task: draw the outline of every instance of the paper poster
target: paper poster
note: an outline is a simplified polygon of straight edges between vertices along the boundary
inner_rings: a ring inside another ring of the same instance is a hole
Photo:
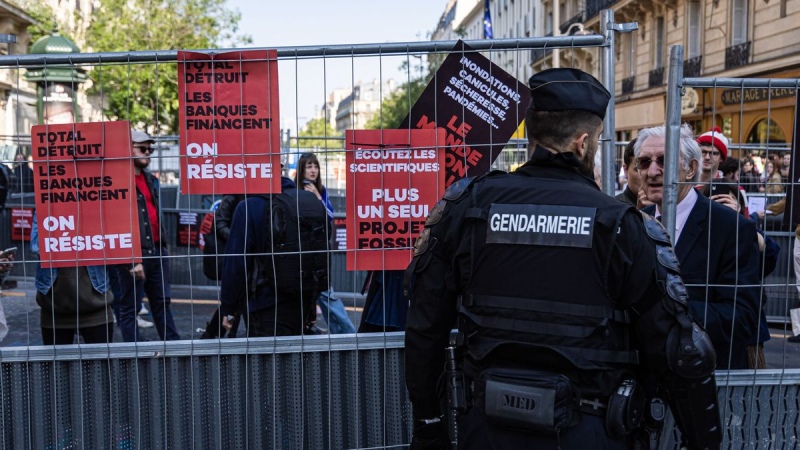
[[[35,199],[41,263],[43,267],[67,267],[134,262],[141,258],[136,191],[131,160],[131,146],[130,125],[127,121],[113,122],[81,123],[53,125],[37,125],[32,127],[31,134],[33,152]]]
[[[178,52],[179,111],[181,170],[181,192],[185,194],[219,194],[280,193],[280,132],[279,119],[277,52],[273,50],[252,50],[211,55],[197,52]]]
[[[412,258],[414,242],[423,229],[429,211],[444,193],[444,153],[440,145],[444,140],[444,130],[438,129],[420,130],[346,130],[345,135],[345,147],[347,151],[347,234],[347,270],[404,270]]]

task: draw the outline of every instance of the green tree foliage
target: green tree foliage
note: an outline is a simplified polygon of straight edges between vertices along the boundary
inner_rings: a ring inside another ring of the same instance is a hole
[[[365,129],[392,129],[397,128],[408,115],[411,108],[415,103],[429,83],[439,65],[438,60],[432,60],[427,75],[421,78],[414,79],[402,84],[390,95],[382,101],[379,111],[365,125]],[[400,66],[400,70],[408,70],[408,64],[404,63]]]
[[[343,141],[339,139],[319,139],[324,137],[333,138],[340,138],[342,135],[334,130],[325,118],[321,117],[309,121],[305,126],[298,134],[298,140],[296,145],[300,148],[340,149],[343,148]],[[303,137],[310,137],[304,139]]]
[[[216,48],[223,44],[234,45],[249,43],[250,37],[237,35],[237,30],[240,14],[227,8],[225,0],[102,0],[94,11],[91,24],[86,33],[86,41],[90,52],[120,52],[154,50],[182,50]],[[111,119],[130,120],[134,125],[155,126],[162,132],[178,132],[178,109],[177,66],[175,62],[144,64],[116,64],[97,66],[89,73],[92,80],[91,94],[99,96],[105,108],[105,115]]]
[[[57,25],[55,14],[50,6],[39,0],[26,0],[17,2],[18,6],[24,10],[29,16],[35,20],[33,24],[29,26],[27,30],[31,37],[31,43],[35,43],[39,39],[44,36],[49,35]]]

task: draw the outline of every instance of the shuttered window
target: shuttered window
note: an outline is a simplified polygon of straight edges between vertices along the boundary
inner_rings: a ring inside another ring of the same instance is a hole
[[[748,25],[748,13],[749,7],[748,0],[732,0],[732,18],[731,23],[732,29],[731,35],[732,39],[731,44],[733,46],[744,43],[748,41],[747,31]]]
[[[655,19],[654,36],[654,53],[653,51],[654,59],[654,68],[658,69],[664,67],[664,57],[665,35],[664,37],[665,29],[664,17],[658,17]]]
[[[625,61],[625,71],[626,77],[634,76],[635,60],[635,43],[634,32],[631,32],[623,34],[623,41],[624,53],[623,57]]]
[[[702,17],[701,19],[702,3],[699,1],[695,0],[687,2],[687,59],[691,59],[701,55],[701,25]]]

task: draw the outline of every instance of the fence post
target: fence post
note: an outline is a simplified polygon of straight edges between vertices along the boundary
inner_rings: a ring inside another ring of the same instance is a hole
[[[601,50],[601,81],[612,94],[608,104],[606,115],[603,123],[604,127],[601,140],[602,144],[601,151],[602,165],[601,175],[603,192],[613,196],[615,192],[615,180],[617,176],[614,163],[616,155],[615,146],[615,78],[614,55],[614,11],[610,9],[601,10],[600,27],[600,32],[604,36],[606,44]]]
[[[680,114],[683,79],[683,46],[675,45],[670,48],[670,57],[666,99],[667,105],[665,149],[665,165],[663,177],[662,222],[668,231],[674,246],[676,242],[675,235],[677,202],[677,176],[679,160],[681,118]]]

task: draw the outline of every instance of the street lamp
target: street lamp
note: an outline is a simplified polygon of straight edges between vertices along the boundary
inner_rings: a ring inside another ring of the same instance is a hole
[[[591,29],[587,30],[584,29],[584,25],[581,23],[572,23],[568,28],[564,34],[568,36],[581,36],[594,34]]]
[[[584,29],[584,25],[581,23],[572,23],[567,29],[565,33],[562,34],[565,36],[573,36],[580,35],[578,36],[589,35],[594,34],[592,30],[588,30]],[[560,67],[560,49],[554,48],[552,55],[552,67],[556,68]],[[562,35],[560,32],[560,27],[554,29],[554,36]]]

